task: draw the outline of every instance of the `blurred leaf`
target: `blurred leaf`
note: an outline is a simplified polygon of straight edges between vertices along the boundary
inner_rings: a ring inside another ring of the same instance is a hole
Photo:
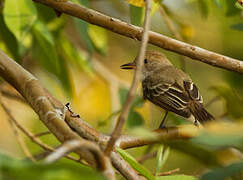
[[[36,57],[42,62],[40,63],[49,71],[55,74],[58,74],[60,71],[60,67],[57,52],[56,52],[54,40],[51,34],[44,24],[40,21],[37,21],[37,22],[33,28],[34,35],[36,39],[39,46],[39,51],[41,52],[38,54],[42,56],[40,58]]]
[[[55,45],[54,39],[52,35],[47,28],[41,21],[37,21],[33,28],[33,33],[35,38],[37,42],[35,45],[33,55],[40,63],[45,69],[56,76],[60,81],[65,90],[68,94],[69,95],[71,95],[71,86],[68,73],[67,71],[67,67],[64,60],[60,57],[58,56],[56,48],[56,43]]]
[[[233,118],[238,119],[242,117],[243,117],[243,110],[242,112],[243,100],[242,102],[243,97],[239,97],[241,96],[235,93],[233,89],[232,89],[227,86],[221,85],[216,86],[212,87],[217,93],[219,95],[225,99],[226,103],[227,114],[232,116]]]
[[[199,179],[193,176],[183,175],[171,175],[169,176],[161,176],[156,178],[156,180],[197,180]]]
[[[222,6],[222,1],[220,0],[214,0],[214,2],[217,6],[217,7],[221,8]]]
[[[4,15],[4,20],[6,24],[9,29],[15,36],[19,42],[22,42],[26,35],[34,24],[37,19],[37,12],[35,7],[32,1],[26,0],[5,0],[3,15]]]
[[[243,148],[243,135],[239,134],[238,135],[234,133],[230,134],[218,134],[206,133],[207,132],[203,133],[197,137],[192,139],[191,141],[195,143],[197,143],[208,146],[208,148],[210,148],[216,150],[222,148],[231,147],[235,147],[241,149]]]
[[[58,18],[55,17],[57,17],[54,10],[53,9],[49,7],[39,3],[35,3],[36,8],[38,13],[38,18],[42,20],[43,21],[47,22],[47,23],[52,21]]]
[[[243,162],[238,162],[225,167],[214,169],[213,170],[206,173],[199,179],[204,180],[221,180],[241,174],[241,178],[237,178],[240,179],[242,179],[243,166]]]
[[[18,45],[17,41],[15,37],[9,30],[4,22],[3,17],[2,13],[1,15],[0,13],[0,39],[4,44],[4,46],[6,46],[8,50],[11,54],[15,60],[19,62],[20,61],[20,57],[17,50],[18,49]]]
[[[60,36],[59,39],[59,44],[61,47],[61,52],[59,53],[64,53],[65,59],[66,59],[73,62],[74,64],[78,65],[81,69],[90,74],[93,72],[92,68],[88,60],[83,54],[79,48],[75,48],[71,42],[67,40],[67,38],[63,36]]]
[[[132,110],[132,112],[131,110],[128,116],[127,123],[128,128],[132,128],[143,125],[144,124],[144,120],[142,116],[138,113]]]
[[[116,149],[125,160],[137,171],[142,175],[148,179],[151,180],[155,180],[155,177],[151,174],[149,170],[148,170],[143,166],[137,162],[135,158],[133,157],[128,153],[124,150],[119,148],[116,148]]]
[[[88,34],[94,46],[98,52],[102,54],[106,54],[108,49],[108,44],[107,31],[105,29],[95,25],[89,24],[88,27]]]
[[[125,103],[128,92],[128,89],[124,88],[121,87],[119,90],[119,96],[121,105],[122,107]],[[144,102],[144,99],[141,97],[137,95],[136,94],[132,104],[131,109],[134,109],[135,107],[139,107],[143,106]]]
[[[206,0],[198,0],[199,9],[202,16],[202,17],[207,18],[209,13],[209,7],[208,3],[210,3]]]
[[[60,163],[49,164],[33,163],[25,161],[16,160],[12,158],[8,157],[4,155],[0,155],[0,171],[1,179],[10,180],[14,179],[17,180],[30,179],[41,180],[45,179],[52,180],[70,180],[68,179],[77,180],[83,180],[87,179],[88,176],[90,180],[100,180],[105,179],[100,173],[96,172],[90,168],[87,167],[80,164]]]
[[[156,172],[156,176],[157,176],[161,168],[162,168],[163,154],[164,145],[160,145],[157,152],[156,162],[157,160]]]
[[[129,134],[137,137],[151,140],[156,138],[157,137],[157,133],[151,131],[147,129],[140,127],[134,127],[136,128],[130,129],[128,131]]]
[[[160,145],[157,153],[157,159],[156,157],[157,161],[156,174],[158,174],[160,170],[163,166],[168,158],[170,150],[169,147],[165,148],[164,149],[164,145]]]
[[[235,24],[231,26],[231,28],[236,30],[243,31],[243,23],[239,23],[241,24]]]
[[[226,16],[232,16],[237,14],[241,11],[235,7],[235,1],[231,0],[225,0],[226,4]]]
[[[243,10],[243,6],[240,4],[239,4],[238,0],[236,3],[235,1],[235,7],[241,10]]]
[[[88,51],[91,53],[94,51],[94,47],[93,46],[92,41],[89,36],[88,32],[88,28],[89,24],[86,22],[76,18],[73,18],[74,23],[77,31],[80,37]]]
[[[130,15],[130,20],[131,24],[138,26],[142,26],[143,16],[144,11],[142,7],[135,6],[131,4],[129,5]]]
[[[128,3],[134,6],[141,7],[145,6],[145,4],[144,0],[126,0]]]

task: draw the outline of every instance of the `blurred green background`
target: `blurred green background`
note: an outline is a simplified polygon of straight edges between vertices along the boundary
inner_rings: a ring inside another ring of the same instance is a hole
[[[134,72],[120,70],[120,65],[131,61],[135,58],[140,45],[139,41],[118,35],[99,27],[87,23],[81,20],[63,14],[58,19],[53,9],[29,0],[16,1],[12,0],[0,0],[0,48],[7,54],[36,76],[47,89],[58,99],[64,103],[71,102],[72,109],[86,121],[101,132],[108,134],[112,132],[116,119],[125,100],[132,77]],[[190,75],[199,88],[209,112],[221,121],[220,125],[214,124],[205,132],[197,138],[184,142],[170,142],[163,147],[169,146],[170,150],[162,167],[158,167],[160,172],[168,171],[173,169],[180,168],[178,174],[192,175],[197,177],[218,179],[231,176],[236,179],[243,178],[239,173],[243,167],[241,160],[242,156],[240,151],[233,152],[227,147],[235,147],[241,151],[243,144],[243,92],[243,75],[214,67],[190,59],[185,57],[185,67],[181,66],[181,56],[177,54],[149,45],[148,49],[155,49],[165,53],[175,66],[182,68]],[[174,38],[173,34],[168,27],[160,11],[163,7],[174,27],[184,41],[202,48],[238,59],[243,59],[243,8],[235,0],[167,0],[161,1],[153,1],[151,28],[154,31]],[[136,25],[141,26],[144,16],[144,7],[134,6],[140,1],[110,0],[72,0],[73,2],[96,10],[105,14]],[[124,132],[129,133],[135,128],[147,129],[151,130],[157,128],[164,114],[162,110],[148,102],[143,102],[141,89],[139,89],[128,118]],[[4,96],[3,99],[19,122],[34,133],[42,132],[47,130],[41,123],[35,113],[26,105]],[[9,125],[6,115],[1,107],[0,112],[0,153],[20,159],[25,157]],[[145,154],[158,151],[159,145],[148,147],[137,148],[126,151],[136,158],[140,158]],[[153,174],[158,166],[155,156],[143,164]],[[27,138],[23,136],[32,154],[37,154],[42,152],[41,148],[34,144]],[[178,125],[187,123],[180,117],[170,114],[168,125]],[[59,142],[49,134],[40,138],[45,142],[56,147]],[[15,94],[13,89],[1,80],[1,89]],[[68,160],[62,160],[63,164],[74,164]],[[210,169],[223,166],[227,169]],[[229,165],[237,162],[237,168]],[[1,162],[4,168],[5,156]],[[6,169],[12,169],[14,166],[9,165]],[[202,176],[206,172],[210,173]]]

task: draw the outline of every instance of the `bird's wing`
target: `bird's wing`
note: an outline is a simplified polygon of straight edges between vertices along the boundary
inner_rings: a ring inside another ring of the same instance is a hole
[[[163,79],[161,79],[155,83],[151,76],[148,76],[143,82],[143,89],[144,97],[152,102],[166,110],[171,111],[184,117],[189,117],[191,113],[189,109],[188,110],[188,105],[190,98],[184,88],[180,86],[177,82],[173,81],[166,81]]]
[[[199,92],[198,88],[197,87],[193,82],[189,81],[184,81],[184,88],[188,93],[191,99],[195,101],[200,103],[201,104],[203,103],[203,99]]]

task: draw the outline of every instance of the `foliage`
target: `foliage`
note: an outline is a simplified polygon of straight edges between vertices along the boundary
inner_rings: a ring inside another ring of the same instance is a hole
[[[79,99],[81,95],[85,96],[94,86],[91,86],[99,79],[91,60],[94,56],[102,60],[108,58],[101,63],[115,67],[119,67],[116,62],[135,53],[134,48],[136,41],[123,40],[102,28],[88,23],[77,18],[67,16],[63,14],[60,18],[56,17],[54,10],[30,0],[4,0],[0,0],[0,48],[24,66],[28,58],[27,68],[38,74],[38,70],[46,71],[47,76],[58,82],[68,98],[72,97],[76,101],[82,101],[85,105],[93,100]],[[171,162],[169,156],[174,156],[174,150],[182,152],[205,166],[209,171],[201,175],[201,180],[220,179],[231,177],[238,178],[243,166],[242,162],[234,163],[224,167],[220,167],[221,163],[218,157],[218,151],[233,147],[241,151],[243,150],[242,122],[243,118],[243,101],[242,90],[243,80],[242,75],[231,73],[215,72],[217,78],[211,76],[210,69],[206,67],[199,70],[199,64],[187,63],[187,71],[193,75],[203,89],[207,89],[212,84],[211,91],[205,91],[205,96],[219,96],[223,106],[211,108],[216,112],[221,107],[227,115],[223,120],[232,122],[222,125],[210,126],[213,130],[205,131],[191,140],[169,142],[155,147],[157,151],[156,161],[143,165],[137,162],[135,158],[141,154],[140,148],[133,151],[138,153],[130,154],[124,150],[118,148],[117,150],[121,155],[135,170],[148,179],[171,180],[193,180],[198,178],[191,176],[183,175],[184,171],[178,175],[158,176],[160,172],[165,170]],[[243,29],[242,15],[243,7],[237,0],[194,0],[178,1],[178,4],[173,1],[154,0],[152,10],[152,29],[166,35],[172,34],[166,26],[165,21],[159,13],[159,7],[163,6],[177,32],[191,43],[234,57],[242,58],[242,37],[237,33],[242,33]],[[92,179],[104,179],[100,174],[87,167],[72,164],[58,163],[47,165],[40,163],[34,164],[29,162],[16,160],[0,154],[0,179],[81,179],[87,176]],[[142,26],[144,17],[144,0],[109,1],[103,2],[84,0],[70,0],[74,3],[104,12],[112,16],[126,20],[136,26]],[[127,132],[131,134],[146,138],[153,138],[154,134],[143,126],[150,124],[153,129],[153,122],[149,122],[149,115],[143,112],[147,108],[142,96],[136,95],[132,104],[126,123]],[[122,107],[125,103],[128,90],[120,85],[117,95]],[[211,32],[219,44],[211,45],[211,39],[205,39],[210,33],[212,27],[218,27],[217,32]],[[184,119],[169,113],[168,119],[173,120],[176,125],[185,123]],[[223,74],[226,78],[222,78],[228,85],[221,85],[217,80]],[[111,116],[119,114],[120,110],[113,112],[105,112]],[[198,25],[203,28],[196,33],[195,32]],[[161,112],[151,118],[160,117]],[[75,76],[82,76],[82,82]],[[83,88],[83,84],[92,88]],[[101,122],[106,126],[110,123]],[[99,9],[101,3],[106,3]],[[111,53],[115,57],[108,57]],[[194,172],[192,166],[190,174]],[[91,112],[95,114],[94,107]],[[79,73],[75,74],[77,68]],[[105,102],[110,97],[106,97]],[[235,46],[231,47],[234,42]],[[184,14],[188,14],[189,18]]]
[[[63,180],[74,179],[72,180],[81,179],[86,179],[88,176],[90,180],[100,180],[105,179],[102,175],[97,172],[96,172],[90,168],[83,166],[79,164],[61,163],[48,164],[38,163],[34,163],[27,161],[21,160],[17,160],[1,154],[0,157],[0,179],[10,180],[11,179],[21,180],[26,179],[34,179],[39,180],[43,179],[54,180],[60,179],[58,180]]]

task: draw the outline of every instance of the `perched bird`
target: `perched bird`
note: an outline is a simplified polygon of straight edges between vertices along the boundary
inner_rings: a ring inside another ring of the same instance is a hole
[[[147,99],[156,105],[162,108],[166,111],[165,115],[161,123],[159,128],[165,127],[164,124],[168,111],[174,112],[176,114],[193,121],[195,125],[198,125],[214,118],[211,114],[206,111],[203,106],[203,100],[196,86],[188,75],[181,70],[176,68],[172,64],[165,55],[157,51],[146,51],[145,57],[142,66],[142,71],[141,78],[142,82],[143,92],[144,99]],[[125,64],[120,67],[123,69],[136,69],[136,59],[131,63]]]

